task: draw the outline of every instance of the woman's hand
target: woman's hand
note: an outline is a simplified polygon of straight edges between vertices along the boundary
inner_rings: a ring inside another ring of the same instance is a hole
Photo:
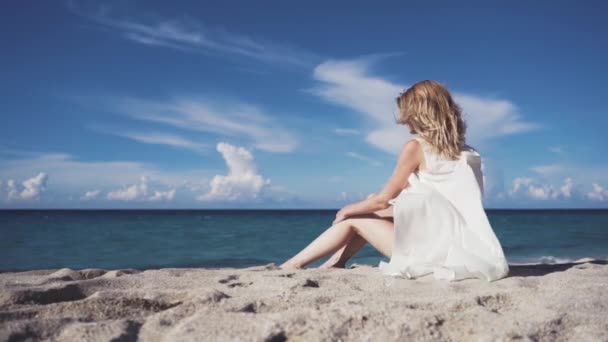
[[[342,208],[337,212],[335,220],[332,223],[332,225],[334,225],[346,219],[347,217],[345,208]]]
[[[353,203],[344,207],[337,212],[336,217],[332,224],[333,225],[342,221],[351,216],[353,207]],[[376,195],[376,193],[372,193],[367,196],[367,199],[369,199]]]

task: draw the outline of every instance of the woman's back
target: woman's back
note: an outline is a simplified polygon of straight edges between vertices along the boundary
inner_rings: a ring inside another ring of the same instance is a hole
[[[395,244],[390,263],[380,262],[379,268],[386,274],[403,275],[411,278],[432,273],[439,279],[455,280],[474,277],[489,280],[495,280],[505,276],[509,270],[501,247],[490,225],[482,205],[483,176],[481,170],[481,159],[479,153],[465,145],[458,159],[450,160],[435,152],[431,145],[418,136],[424,155],[424,167],[410,176],[408,180],[409,184],[397,197],[391,200],[395,221]]]
[[[432,181],[447,177],[448,175],[452,174],[465,164],[472,170],[476,180],[479,192],[482,196],[484,189],[484,182],[482,162],[480,154],[472,147],[468,145],[464,145],[459,158],[455,160],[451,160],[437,153],[428,142],[421,137],[414,137],[419,142],[423,152],[424,158],[424,168],[415,173],[411,176],[425,179]]]

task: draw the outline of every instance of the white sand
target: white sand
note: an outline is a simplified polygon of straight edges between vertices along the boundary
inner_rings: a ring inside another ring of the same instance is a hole
[[[167,269],[140,271],[132,270],[46,270],[0,274],[0,341],[24,340],[95,341],[146,341],[231,340],[276,341],[359,340],[372,341],[397,340],[468,341],[608,341],[608,264],[603,260],[556,265],[511,266],[511,276],[491,283],[474,279],[448,283],[434,280],[431,275],[413,281],[380,275],[378,268],[362,265],[349,269],[309,269],[296,271],[280,270],[274,264],[241,269]]]

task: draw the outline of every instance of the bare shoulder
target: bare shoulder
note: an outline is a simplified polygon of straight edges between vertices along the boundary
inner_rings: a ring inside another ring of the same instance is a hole
[[[409,140],[402,146],[401,152],[401,156],[406,155],[413,156],[417,155],[422,151],[422,147],[420,143],[417,139],[413,138]]]
[[[417,139],[413,138],[404,143],[402,147],[399,158],[401,164],[405,162],[409,164],[414,163],[418,164],[421,160],[422,152],[422,147],[420,142]]]

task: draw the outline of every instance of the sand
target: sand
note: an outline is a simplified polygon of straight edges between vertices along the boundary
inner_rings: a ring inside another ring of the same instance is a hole
[[[430,276],[412,280],[381,275],[376,267],[355,264],[350,269],[323,269],[281,270],[274,264],[247,268],[131,270],[72,269],[44,270],[0,274],[0,341],[27,340],[86,341],[234,341],[388,341],[399,340],[434,341],[608,341],[608,265],[605,261],[582,260],[571,264],[512,266],[510,276],[494,282],[471,279],[454,282],[437,281]]]

